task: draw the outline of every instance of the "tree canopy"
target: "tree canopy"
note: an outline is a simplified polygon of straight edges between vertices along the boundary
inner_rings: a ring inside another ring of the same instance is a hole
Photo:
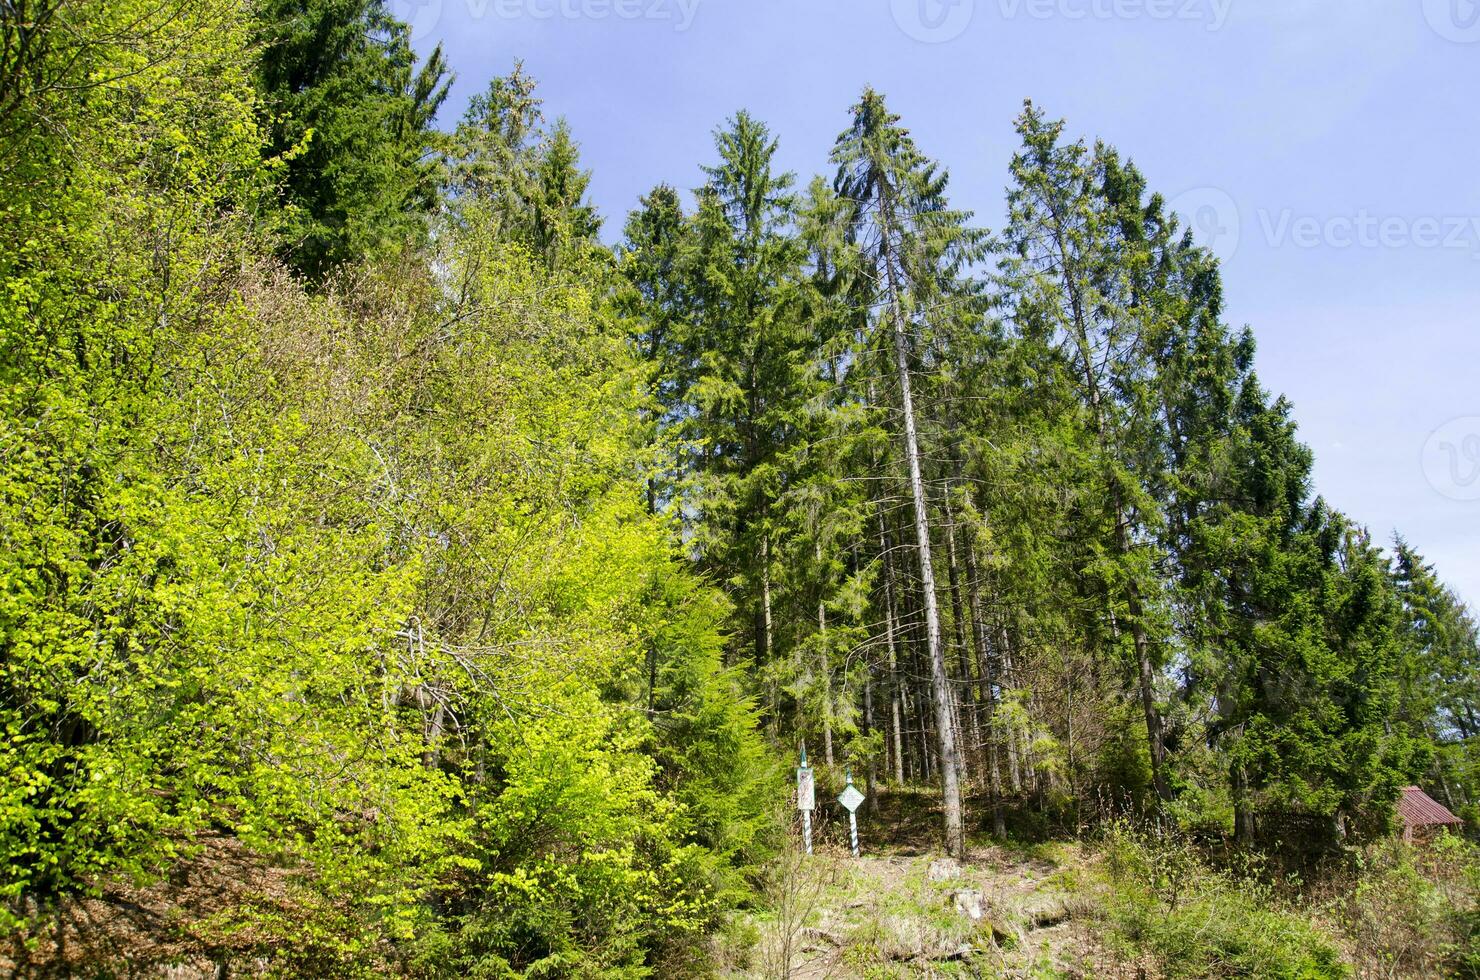
[[[436,128],[451,78],[439,48],[422,61],[382,0],[29,1],[6,8],[0,45],[0,790],[0,928],[12,932],[111,881],[167,879],[225,838],[261,867],[294,869],[274,908],[225,908],[210,928],[223,958],[270,961],[297,975],[674,976],[697,972],[701,937],[754,897],[761,866],[784,841],[785,769],[805,742],[827,786],[857,771],[869,789],[927,787],[942,799],[940,841],[958,855],[970,834],[1142,813],[1248,847],[1275,847],[1297,828],[1312,847],[1386,834],[1400,788],[1416,781],[1471,822],[1480,817],[1480,635],[1473,612],[1402,537],[1386,548],[1317,492],[1290,403],[1261,386],[1253,331],[1225,322],[1220,264],[1115,147],[1078,139],[1031,103],[1018,119],[1004,227],[990,234],[948,197],[949,175],[871,88],[851,107],[821,176],[803,181],[778,166],[778,135],[745,110],[722,122],[691,190],[655,186],[606,242],[574,132],[545,111],[522,65],[490,81],[453,126]]]

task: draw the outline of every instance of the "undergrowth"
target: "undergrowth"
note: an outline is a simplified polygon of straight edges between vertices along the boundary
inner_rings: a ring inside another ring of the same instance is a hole
[[[1325,980],[1350,976],[1335,937],[1318,927],[1302,909],[1289,905],[1254,875],[1214,868],[1184,839],[1142,831],[1125,824],[1114,824],[1102,834],[1099,862],[1086,885],[1094,893],[1105,928],[1103,939],[1112,949],[1130,959],[1151,958],[1164,978],[1260,977],[1269,980]]]

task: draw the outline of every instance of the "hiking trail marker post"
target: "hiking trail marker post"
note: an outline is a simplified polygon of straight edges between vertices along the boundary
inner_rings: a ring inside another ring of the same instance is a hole
[[[815,807],[815,784],[813,771],[807,762],[805,743],[803,743],[801,751],[801,763],[797,771],[797,805],[802,814],[804,846],[806,855],[812,855],[811,814]]]
[[[852,780],[850,768],[847,772],[845,789],[838,798],[838,802],[848,810],[850,825],[850,840],[852,853],[855,858],[860,856],[856,814],[857,809],[865,799],[864,794],[856,788]]]

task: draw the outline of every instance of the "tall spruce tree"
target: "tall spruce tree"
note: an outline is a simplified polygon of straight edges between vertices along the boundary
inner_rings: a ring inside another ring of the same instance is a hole
[[[968,226],[970,213],[952,210],[944,197],[948,176],[919,152],[909,134],[878,93],[869,88],[854,107],[852,124],[837,140],[831,156],[839,171],[835,183],[838,194],[850,203],[850,237],[862,256],[862,274],[874,283],[870,305],[877,308],[859,367],[869,371],[878,361],[867,354],[890,351],[899,446],[903,459],[912,516],[910,536],[917,563],[942,791],[945,838],[948,851],[957,858],[965,852],[958,747],[951,677],[947,669],[933,553],[931,503],[925,482],[919,420],[914,391],[921,357],[937,305],[958,300],[966,291],[961,282],[970,263],[979,256],[982,235]]]
[[[451,82],[440,46],[418,67],[406,27],[390,14],[383,0],[266,0],[255,8],[257,42],[262,48],[255,75],[265,115],[266,154],[282,163],[281,190],[287,208],[280,223],[281,253],[292,267],[316,283],[347,262],[378,255],[425,240],[426,216],[436,205],[440,179],[435,151],[440,140],[432,125]]]
[[[1158,675],[1164,656],[1157,638],[1166,631],[1156,567],[1160,558],[1155,542],[1161,516],[1160,504],[1149,491],[1158,479],[1159,447],[1149,441],[1148,336],[1159,330],[1160,311],[1139,292],[1133,275],[1144,257],[1142,243],[1127,236],[1125,206],[1102,192],[1116,177],[1112,152],[1061,139],[1063,123],[1047,121],[1030,103],[1017,121],[1023,147],[1013,160],[1002,289],[1020,329],[1051,338],[1060,348],[1081,401],[1100,466],[1103,506],[1084,515],[1097,525],[1084,572],[1098,584],[1104,604],[1097,624],[1102,643],[1118,651],[1128,635],[1130,660],[1145,725],[1152,778],[1160,797],[1169,798]]]

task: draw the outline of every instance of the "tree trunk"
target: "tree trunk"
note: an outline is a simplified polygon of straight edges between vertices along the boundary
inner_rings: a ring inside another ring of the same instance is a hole
[[[873,688],[872,680],[873,664],[870,663],[864,679],[863,700],[863,733],[866,739],[872,734],[876,727],[872,692]],[[870,750],[867,761],[865,787],[868,811],[872,813],[877,811],[876,795],[877,769],[877,754]]]
[[[885,613],[890,697],[891,701],[891,739],[893,751],[894,776],[896,784],[901,786],[905,785],[903,735],[903,693],[898,668],[898,652],[896,634],[897,625],[892,557],[889,538],[881,509],[879,516],[881,551],[883,555],[884,567]]]
[[[974,680],[972,662],[966,636],[958,559],[956,524],[950,502],[949,488],[943,496],[945,505],[946,537],[948,548],[948,580],[952,609],[953,638],[956,646],[958,668],[961,678],[960,697],[953,697],[957,722],[957,731],[966,742],[958,751],[960,762],[960,778],[963,785],[970,785],[969,758],[972,748],[980,748],[981,738],[976,723],[976,707],[974,701]]]
[[[760,557],[762,586],[759,628],[757,632],[757,667],[763,669],[769,664],[773,640],[772,601],[769,568],[769,537],[764,532],[761,536],[761,553]],[[780,713],[780,697],[774,679],[768,684],[769,715],[773,738],[779,735]],[[772,678],[776,677],[777,671],[771,670],[766,672]]]
[[[834,767],[834,756],[832,722],[832,697],[830,667],[827,643],[827,624],[825,600],[824,595],[819,594],[817,610],[819,633],[819,666],[823,688],[822,718],[825,762],[829,768]],[[814,540],[814,555],[820,567],[822,557],[820,541]]]
[[[919,560],[937,732],[946,851],[958,860],[964,856],[964,836],[955,733],[952,725],[951,695],[944,657],[931,551],[928,510],[922,475],[909,365],[909,340],[903,315],[899,307],[899,293],[888,251],[887,223],[885,229],[885,265],[889,269],[895,357],[901,401],[905,449],[914,514],[915,534]]]
[[[973,543],[968,539],[965,546],[968,581],[967,597],[972,629],[971,634],[977,662],[980,687],[979,695],[985,714],[982,724],[983,747],[986,755],[990,793],[992,801],[994,833],[1003,838],[1006,831],[1001,799],[1002,793],[994,686],[996,681],[981,607],[979,570]]]
[[[1248,798],[1248,781],[1246,771],[1240,766],[1234,773],[1233,787],[1236,840],[1245,846],[1252,846],[1254,842],[1255,828],[1253,813]]]

